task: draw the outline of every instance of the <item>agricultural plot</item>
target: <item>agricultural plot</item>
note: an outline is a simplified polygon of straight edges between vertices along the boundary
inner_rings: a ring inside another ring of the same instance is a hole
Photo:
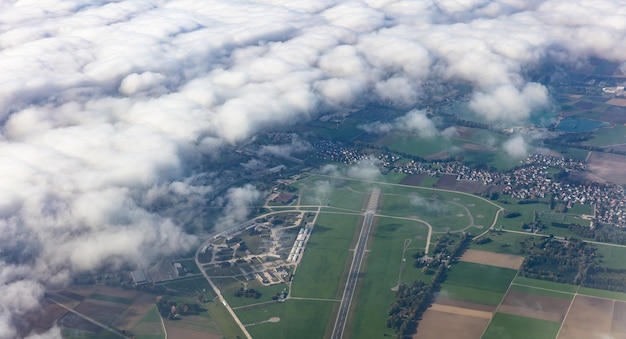
[[[626,178],[623,174],[623,169],[626,165],[626,156],[616,154],[597,152],[592,152],[588,161],[588,170],[593,174],[605,180],[618,184],[626,184]]]
[[[440,311],[429,309],[424,314],[418,326],[417,333],[413,338],[418,339],[436,339],[445,338],[468,339],[475,339],[480,337],[490,320],[482,317],[475,317],[466,315]]]
[[[622,293],[594,289],[559,283],[526,278],[518,276],[513,282],[486,333],[484,338],[494,338],[508,335],[512,338],[524,338],[514,328],[525,328],[514,324],[516,322],[526,323],[526,331],[546,333],[546,338],[593,338],[599,335],[611,338],[621,338],[626,336],[626,294]],[[508,316],[508,320],[495,320]],[[531,323],[529,319],[533,319],[536,323]],[[555,325],[558,332],[553,331]],[[533,338],[538,337],[533,334]]]
[[[484,305],[497,306],[504,295],[504,292],[498,292],[492,291],[452,284],[443,283],[440,290],[437,294],[437,302],[442,299],[447,299]]]
[[[160,316],[156,307],[153,303],[151,309],[147,312],[140,318],[138,322],[131,327],[131,332],[139,338],[147,338],[151,337],[158,338],[164,338],[164,334],[162,328]]]
[[[528,338],[539,339],[554,339],[559,330],[560,323],[549,321],[501,313],[496,313],[494,317],[482,338],[485,339],[499,339],[503,338],[516,339],[524,339]]]
[[[577,295],[574,299],[570,310],[567,315],[559,334],[559,338],[592,338],[599,334],[611,335],[611,331],[613,315],[612,316],[614,300],[596,298],[587,296]]]
[[[161,322],[161,318],[155,305],[156,296],[135,290],[122,289],[104,286],[77,286],[51,294],[52,298],[64,304],[84,316],[116,329],[128,331],[138,338],[164,338],[164,334]],[[224,334],[240,333],[238,332],[221,332],[209,313],[205,312],[181,316],[180,320],[164,320],[170,336],[174,337],[178,331],[186,338],[220,338]],[[73,313],[66,313],[57,322],[67,337],[86,338],[100,338],[117,337],[117,335]],[[209,286],[207,282],[195,281],[202,278],[194,278],[169,282],[167,298],[180,304],[197,302],[197,293],[185,293],[186,288],[193,286],[196,291],[206,290]],[[181,291],[180,295],[172,295],[177,289]],[[210,295],[214,295],[209,291],[205,291]],[[172,326],[172,331],[168,330]]]
[[[524,257],[520,256],[483,251],[472,249],[467,250],[460,259],[461,261],[493,266],[518,270],[523,262]]]
[[[542,280],[533,279],[524,277],[517,275],[513,281],[513,285],[521,285],[541,289],[552,290],[560,292],[572,293],[576,293],[579,286],[562,283],[553,282]]]
[[[626,144],[626,126],[620,125],[614,125],[616,126],[606,127],[601,129],[595,133],[593,133],[591,139],[582,143],[586,145],[605,147],[610,148],[610,145]]]
[[[446,284],[462,286],[482,290],[505,293],[510,283],[516,275],[516,270],[486,265],[477,264],[468,262],[458,262],[451,267],[448,271],[448,276],[446,280]]]
[[[526,292],[513,289],[509,290],[498,309],[498,313],[503,313],[530,318],[560,323],[564,319],[571,301],[571,299]],[[562,294],[564,297],[569,295]]]

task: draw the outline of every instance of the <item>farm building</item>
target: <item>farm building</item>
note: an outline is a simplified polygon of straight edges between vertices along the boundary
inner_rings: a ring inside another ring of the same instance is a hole
[[[130,276],[135,286],[141,285],[145,284],[149,282],[146,276],[142,270],[136,270],[131,272],[130,271]]]
[[[288,204],[294,201],[297,197],[296,195],[291,194],[287,193],[283,193],[281,192],[273,199],[273,203],[274,202],[285,204]]]

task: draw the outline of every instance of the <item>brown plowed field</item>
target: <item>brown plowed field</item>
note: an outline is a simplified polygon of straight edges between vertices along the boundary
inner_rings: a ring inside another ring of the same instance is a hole
[[[168,325],[165,326],[167,331],[168,337],[174,338],[197,339],[218,339],[223,338],[221,335],[204,332],[197,331],[190,329],[179,327]]]
[[[480,181],[460,180],[456,180],[457,175],[442,174],[434,187],[442,189],[446,189],[468,193],[482,193],[488,190],[491,186],[483,185]]]
[[[90,299],[90,301],[83,302],[75,308],[76,311],[85,315],[95,320],[107,325],[116,319],[121,312],[127,308],[127,305],[113,303],[102,301],[94,300]]]
[[[623,170],[626,166],[626,156],[615,154],[599,152],[592,152],[588,160],[588,170],[592,173],[608,181],[618,184],[626,184],[626,177]]]
[[[463,255],[460,260],[463,261],[481,264],[513,269],[518,270],[523,263],[524,257],[520,256],[496,253],[477,250],[471,249],[467,249]]]
[[[439,339],[444,338],[467,339],[475,339],[480,337],[488,324],[490,319],[456,314],[427,309],[418,325],[417,332],[412,338],[417,339]]]
[[[522,292],[513,290],[509,290],[498,310],[498,312],[556,322],[561,322],[564,318],[570,304],[570,300],[566,299]]]
[[[35,327],[44,330],[48,330],[59,319],[65,315],[68,311],[64,308],[48,300],[44,299],[39,310],[31,314],[27,315],[28,323]]]
[[[626,99],[619,98],[615,98],[606,102],[607,104],[617,106],[625,107],[626,105]]]
[[[403,180],[399,183],[404,185],[419,186],[422,181],[427,175],[426,173],[422,173],[418,174],[410,174],[406,176]]]
[[[611,333],[614,338],[626,338],[626,302],[619,301],[615,301],[612,322]]]
[[[586,296],[576,295],[570,310],[562,326],[558,339],[583,339],[609,337],[611,330],[611,325],[613,317],[613,300],[604,299]]]

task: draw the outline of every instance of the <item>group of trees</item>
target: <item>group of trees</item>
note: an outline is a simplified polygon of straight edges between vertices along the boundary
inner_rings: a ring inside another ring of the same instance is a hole
[[[399,339],[405,336],[415,332],[417,327],[417,323],[421,318],[423,314],[430,306],[434,300],[434,294],[439,289],[439,285],[445,280],[446,265],[440,264],[433,278],[432,284],[427,284],[420,280],[418,280],[409,285],[403,283],[399,285],[396,294],[396,301],[391,305],[386,322],[387,327],[394,329]]]
[[[589,276],[595,266],[596,248],[590,244],[586,243],[574,238],[565,241],[547,237],[539,241],[533,240],[531,246],[522,246],[522,254],[527,254],[520,270],[520,274],[526,277],[564,283],[577,284],[583,283]]]
[[[525,260],[520,270],[520,275],[531,278],[559,282],[612,291],[626,292],[626,269],[617,269],[600,266],[601,255],[598,254],[594,245],[572,238],[565,240],[560,240],[552,238],[545,238],[540,241],[528,240],[521,243],[522,253],[527,255]]]
[[[179,307],[177,303],[173,301],[169,301],[160,296],[156,299],[156,304],[159,312],[162,317],[172,320],[179,318],[179,316],[184,315],[195,315],[207,310],[202,308],[198,304],[194,303],[185,303]]]
[[[252,298],[257,299],[261,297],[262,293],[254,289],[245,289],[242,287],[234,293],[235,297],[241,297]]]
[[[432,303],[441,283],[445,282],[447,266],[451,263],[454,258],[460,257],[470,244],[472,237],[469,233],[455,234],[449,233],[439,237],[435,245],[433,253],[434,259],[428,258],[424,252],[420,252],[413,255],[415,267],[423,267],[426,269],[430,267],[437,268],[432,279],[432,283],[427,284],[420,280],[415,281],[410,285],[400,284],[396,295],[397,299],[390,307],[386,324],[388,328],[393,328],[399,339],[416,331],[417,323],[421,318],[423,313]]]
[[[608,226],[601,224],[597,223],[593,228],[588,226],[583,226],[575,224],[571,224],[567,225],[569,230],[573,233],[585,238],[594,239],[595,241],[619,244],[626,245],[626,230],[621,228],[612,226]]]
[[[522,215],[521,214],[521,213],[517,211],[513,211],[505,210],[503,212],[503,217],[506,218],[514,218]]]

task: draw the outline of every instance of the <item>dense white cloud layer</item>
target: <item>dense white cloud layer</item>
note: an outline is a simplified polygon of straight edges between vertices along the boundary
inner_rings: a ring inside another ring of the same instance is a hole
[[[492,122],[519,122],[549,104],[549,94],[543,85],[527,81],[526,71],[548,58],[577,63],[591,56],[626,62],[622,46],[626,45],[626,2],[622,0],[565,1],[561,0],[443,0],[291,1],[105,0],[47,1],[21,0],[0,3],[0,193],[0,339],[16,336],[11,317],[35,307],[44,285],[64,283],[73,272],[124,261],[140,265],[156,253],[169,254],[193,245],[196,239],[183,233],[178,218],[184,209],[198,207],[218,178],[195,171],[207,154],[214,159],[221,146],[242,141],[264,128],[308,119],[319,112],[366,101],[392,102],[408,107],[416,103],[425,83],[450,80],[468,83],[475,87],[470,107]],[[226,209],[236,214],[260,195],[250,187],[232,189],[224,202]],[[426,117],[414,112],[403,122],[421,134],[433,129]],[[8,293],[9,289],[26,289],[29,293]],[[165,206],[168,213],[157,212],[154,205]]]

